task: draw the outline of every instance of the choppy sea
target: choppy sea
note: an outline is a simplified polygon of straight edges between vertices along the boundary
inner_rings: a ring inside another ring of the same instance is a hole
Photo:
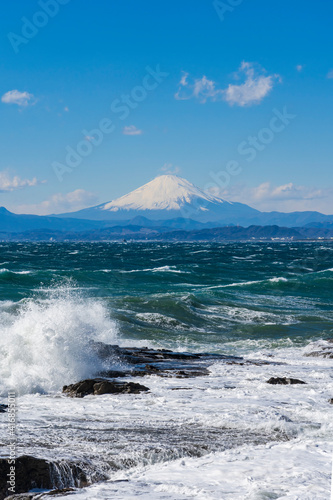
[[[73,493],[73,499],[226,499],[330,499],[333,443],[333,405],[327,401],[333,397],[333,359],[307,356],[310,352],[320,350],[333,335],[333,243],[321,242],[311,243],[112,243],[0,243],[0,403],[6,403],[8,389],[18,394],[17,455],[27,454],[49,459],[82,461],[90,464],[92,474],[101,470],[109,479]],[[120,345],[171,349],[176,351],[221,353],[239,356],[252,360],[271,360],[274,364],[230,365],[217,361],[209,367],[210,375],[188,379],[166,378],[150,375],[142,382],[150,388],[149,394],[88,396],[83,399],[68,398],[61,393],[62,386],[93,376],[105,367],[88,346],[91,340]],[[306,385],[271,386],[265,382],[275,376],[300,378]],[[6,426],[1,426],[2,457],[8,456]],[[4,412],[0,420],[7,421]]]

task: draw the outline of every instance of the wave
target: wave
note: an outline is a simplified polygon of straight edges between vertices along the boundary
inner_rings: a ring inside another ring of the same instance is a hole
[[[256,281],[239,282],[223,285],[217,285],[210,287],[205,288],[208,290],[212,289],[227,288],[231,287],[244,286],[262,283],[267,280],[254,280]]]
[[[254,285],[265,286],[273,284],[285,284],[289,285],[293,287],[298,286],[303,283],[306,284],[310,280],[314,281],[318,279],[322,281],[324,278],[321,276],[324,274],[333,272],[333,268],[325,269],[325,270],[309,272],[304,274],[300,274],[296,275],[293,273],[292,277],[287,278],[285,277],[278,277],[268,278],[260,280],[256,280],[240,282],[236,282],[222,285],[217,285],[205,288],[206,290],[226,288],[235,287],[243,287],[250,286]],[[331,281],[331,277],[329,276],[327,281]]]
[[[170,327],[178,329],[185,329],[189,328],[183,323],[174,318],[158,313],[144,312],[146,313],[139,313],[135,316],[140,320],[157,326],[164,327]]]
[[[258,261],[257,257],[259,256],[257,254],[253,254],[245,257],[232,255],[234,256],[231,257],[235,260],[243,260],[252,262],[254,261]],[[254,258],[256,259],[253,259]]]
[[[27,270],[19,271],[13,271],[6,268],[4,268],[0,269],[0,271],[1,275],[3,273],[15,274],[20,275],[31,274],[32,272]]]
[[[214,318],[218,320],[230,321],[245,325],[253,324],[262,325],[288,325],[295,324],[299,321],[295,317],[290,314],[276,314],[276,313],[263,310],[257,310],[246,307],[222,305],[218,306],[211,306],[207,308],[208,319]]]
[[[1,300],[0,303],[0,309],[4,309],[11,308],[11,307],[16,305],[16,303],[14,301],[10,300]]]
[[[209,289],[218,288],[224,288],[242,286],[246,286],[250,285],[259,284],[270,282],[271,283],[288,282],[288,279],[283,277],[275,277],[270,279],[262,280],[256,280],[244,282],[237,282],[229,284],[223,285],[218,285],[213,287],[209,287]]]
[[[5,317],[0,312],[0,323],[2,332],[0,342],[0,392],[4,393],[11,388],[20,394],[37,392],[42,393],[59,390],[65,384],[72,383],[81,379],[89,377],[104,369],[102,362],[88,345],[93,341],[103,341],[109,343],[114,343],[117,333],[116,323],[109,317],[108,311],[102,302],[82,296],[79,291],[67,286],[62,286],[58,288],[43,290],[44,296],[38,295],[23,302],[16,313]]]
[[[125,273],[129,273],[148,272],[163,272],[182,273],[188,273],[185,271],[178,270],[177,271],[176,266],[166,266],[168,265],[154,268],[138,269],[126,271],[123,270],[119,272]]]

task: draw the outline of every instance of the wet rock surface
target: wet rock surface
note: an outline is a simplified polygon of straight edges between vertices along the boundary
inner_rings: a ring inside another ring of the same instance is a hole
[[[108,345],[101,342],[92,342],[91,347],[102,360],[110,361],[110,365],[117,363],[127,367],[122,370],[107,370],[100,375],[111,378],[128,377],[136,377],[155,374],[164,377],[172,377],[185,378],[209,375],[208,366],[217,361],[228,364],[247,365],[280,364],[266,361],[254,361],[246,360],[241,357],[210,353],[199,353],[177,352],[165,349],[158,349],[123,347],[116,345]]]
[[[319,357],[333,359],[333,338],[332,338],[319,342],[314,348],[314,350],[306,353],[305,356],[310,357]]]
[[[64,488],[62,489],[57,489],[53,490],[43,493],[38,492],[34,493],[27,493],[17,494],[6,497],[6,500],[31,500],[36,499],[34,500],[46,498],[54,496],[68,494],[75,491],[75,489],[73,488]]]
[[[245,437],[243,430],[210,427],[203,429],[201,425],[193,423],[176,424],[168,423],[149,426],[146,422],[132,427],[127,421],[116,428],[114,424],[103,435],[109,451],[103,462],[109,472],[135,466],[145,460],[152,463],[162,460],[170,460],[185,456],[199,457],[211,452],[231,448],[241,443],[249,443],[264,444],[275,439],[288,439],[283,434],[257,433],[247,432]],[[110,369],[105,371],[95,378],[83,380],[63,387],[63,393],[69,396],[81,398],[88,395],[117,394],[134,394],[147,393],[150,389],[145,385],[131,381],[132,377],[158,376],[184,379],[209,375],[209,366],[216,362],[237,365],[280,364],[266,361],[252,361],[239,357],[205,353],[174,352],[166,349],[130,348],[104,344],[100,342],[92,342],[90,346]],[[47,495],[54,496],[65,488],[78,488],[108,478],[101,473],[99,468],[92,470],[82,462],[78,465],[67,462],[54,462],[29,456],[22,456],[17,459],[16,472],[17,481],[15,495],[11,494],[12,498],[29,499],[36,498],[36,493],[28,493],[33,487],[52,491],[37,494],[40,499]],[[1,460],[0,465],[0,478],[6,477],[8,466],[7,460]],[[6,483],[2,479],[0,498],[5,498]],[[78,428],[77,433],[87,440],[86,430]],[[93,434],[88,437],[94,442],[94,431],[88,431]],[[171,388],[178,391],[183,388]],[[182,389],[191,390],[190,386]]]
[[[63,392],[72,397],[83,397],[89,395],[116,394],[137,394],[149,391],[149,388],[141,384],[130,382],[122,382],[98,378],[96,379],[87,379],[71,385],[63,387]]]
[[[7,499],[5,500],[31,500],[36,497],[36,494],[32,493],[24,493],[20,494],[16,494],[4,497]]]
[[[268,384],[277,385],[286,385],[303,384],[307,384],[304,381],[297,379],[285,377],[271,377],[267,382]]]
[[[7,482],[10,471],[10,465],[7,459],[0,459],[0,500],[11,496],[14,498],[32,498],[27,492],[32,489],[43,489],[50,490],[55,488],[62,489],[65,487],[83,487],[89,484],[86,474],[80,466],[74,463],[66,462],[55,462],[27,455],[19,456],[15,461],[15,478],[13,482],[15,491],[9,490],[11,484]],[[26,493],[24,495],[16,496],[21,493]]]
[[[150,375],[155,375],[163,377],[186,378],[205,376],[209,375],[208,366],[218,361],[228,364],[247,365],[280,364],[268,361],[252,361],[239,357],[208,353],[198,353],[176,352],[165,349],[158,349],[121,347],[117,345],[108,345],[101,342],[91,342],[90,347],[106,364],[110,362],[110,366],[117,364],[125,367],[121,369],[112,369],[103,371],[98,378],[84,380],[63,387],[63,393],[73,397],[84,397],[88,395],[117,394],[136,394],[149,391],[148,387],[137,383],[115,380],[120,378],[137,377],[142,377]]]
[[[7,411],[8,407],[8,405],[4,404],[0,404],[0,413],[5,413]]]

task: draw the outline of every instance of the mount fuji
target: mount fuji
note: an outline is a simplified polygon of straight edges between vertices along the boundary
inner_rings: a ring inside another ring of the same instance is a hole
[[[241,203],[233,203],[208,194],[185,179],[174,175],[161,175],[130,193],[112,201],[73,213],[63,214],[59,217],[71,217],[95,220],[115,220],[120,221],[137,219],[138,217],[156,221],[163,221],[173,219],[189,219],[203,223],[238,223],[260,215],[259,211]]]
[[[318,228],[317,232],[310,231],[305,234],[316,237],[333,237],[333,216],[325,215],[318,212],[295,212],[291,213],[269,212],[261,212],[245,204],[230,202],[209,194],[186,180],[175,175],[162,175],[133,191],[115,200],[76,212],[57,215],[44,216],[16,214],[10,212],[3,207],[0,207],[0,239],[13,238],[18,234],[17,238],[43,239],[56,237],[55,232],[59,233],[58,238],[74,238],[73,233],[79,234],[83,238],[116,238],[115,234],[143,234],[147,235],[166,234],[166,232],[182,230],[187,233],[226,226],[278,226],[286,228]],[[207,235],[200,234],[200,238],[212,237],[207,232]],[[269,230],[264,228],[265,235]],[[248,238],[247,232],[243,237]]]
[[[106,221],[114,223],[124,223],[124,221],[143,226],[149,226],[159,224],[164,226],[173,223],[173,227],[186,229],[195,223],[209,226],[236,225],[276,225],[288,227],[303,226],[316,223],[333,223],[333,216],[325,215],[318,212],[294,212],[290,213],[270,212],[261,212],[245,204],[227,201],[209,194],[197,187],[187,180],[175,175],[161,175],[146,184],[119,198],[96,206],[75,212],[57,215],[57,217],[67,217],[97,221]]]

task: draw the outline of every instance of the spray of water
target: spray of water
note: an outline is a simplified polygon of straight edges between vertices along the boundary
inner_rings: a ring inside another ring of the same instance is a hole
[[[111,319],[106,306],[98,300],[84,297],[75,287],[68,285],[39,292],[35,297],[21,304],[19,308],[8,317],[8,312],[0,312],[1,337],[0,342],[0,393],[3,394],[11,388],[20,394],[36,392],[46,393],[59,390],[64,384],[72,383],[81,379],[92,376],[105,368],[90,346],[91,341],[102,341],[108,343],[115,343],[117,331],[115,322]]]

